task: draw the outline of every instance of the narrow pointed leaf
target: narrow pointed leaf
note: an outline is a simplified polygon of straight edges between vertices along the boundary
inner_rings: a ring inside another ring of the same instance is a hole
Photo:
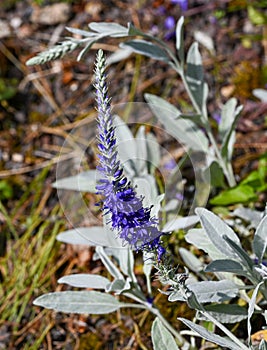
[[[254,312],[256,304],[256,300],[258,292],[260,287],[264,282],[265,281],[263,281],[259,283],[254,290],[250,301],[249,303],[248,312],[247,328],[248,330],[248,339],[251,346],[251,318]]]
[[[182,16],[178,21],[176,27],[176,47],[178,54],[178,56],[182,64],[184,61],[184,17]]]
[[[167,62],[171,60],[170,59],[165,50],[162,49],[158,46],[148,41],[136,39],[137,40],[133,40],[125,42],[121,44],[120,43],[120,47],[129,47],[131,48],[133,52],[149,57],[154,59],[163,61]]]
[[[209,331],[205,328],[194,323],[186,319],[182,318],[177,319],[181,321],[186,325],[192,330],[199,334],[201,337],[211,342],[226,348],[233,350],[240,350],[240,347],[238,346],[233,342],[232,341],[217,335]]]
[[[242,275],[246,275],[246,272],[243,267],[239,262],[233,260],[227,259],[219,259],[221,260],[216,260],[211,262],[205,269],[205,272],[228,272],[237,274]]]
[[[248,317],[247,309],[238,305],[234,304],[216,304],[212,305],[208,305],[203,308],[213,317],[218,321],[221,323],[236,323],[240,322]],[[208,320],[201,312],[196,316],[200,320]]]

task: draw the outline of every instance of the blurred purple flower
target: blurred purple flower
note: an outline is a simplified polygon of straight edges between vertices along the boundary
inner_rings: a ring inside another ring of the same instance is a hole
[[[164,169],[169,170],[173,170],[177,165],[174,159],[170,159],[169,161],[164,164]]]
[[[184,12],[188,10],[188,0],[171,0],[171,3],[174,4],[178,4],[180,7],[182,12]]]
[[[168,30],[170,30],[174,28],[176,23],[176,22],[173,16],[169,16],[165,19],[164,24],[165,28]]]
[[[220,114],[216,112],[212,114],[212,118],[218,123],[216,124],[220,124],[221,120],[221,114]]]

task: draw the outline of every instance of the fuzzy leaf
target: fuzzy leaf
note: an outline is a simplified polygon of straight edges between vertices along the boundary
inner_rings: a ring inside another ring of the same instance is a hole
[[[194,42],[190,47],[188,51],[187,58],[187,64],[186,79],[188,83],[190,89],[198,105],[200,110],[202,110],[204,89],[203,90],[204,82],[204,74],[203,69],[202,60],[198,47],[198,43]]]
[[[134,40],[128,41],[120,44],[120,47],[124,48],[125,47],[129,47],[131,48],[133,52],[158,60],[164,61],[166,62],[170,61],[170,59],[166,52],[158,46],[150,42],[144,40],[136,39]]]
[[[145,94],[145,98],[149,105],[152,111],[158,119],[164,126],[168,133],[169,133],[179,142],[194,150],[208,152],[208,141],[204,134],[197,125],[188,119],[178,118],[182,113],[174,106],[162,98],[151,94]]]
[[[64,283],[69,285],[73,287],[83,288],[104,289],[105,289],[107,284],[111,282],[106,278],[102,276],[91,274],[71,274],[73,275],[68,275],[64,276],[58,280],[58,283]]]
[[[103,293],[95,291],[65,291],[63,292],[58,292],[45,294],[41,296],[34,300],[34,305],[44,307],[48,309],[52,309],[59,312],[82,314],[104,314],[108,313],[113,312],[124,306],[124,304],[119,302],[117,299],[110,295]]]
[[[211,342],[227,348],[233,350],[240,350],[240,348],[233,342],[232,341],[217,335],[209,331],[205,328],[194,323],[186,319],[182,318],[177,319],[181,321],[186,325],[192,330],[199,334],[201,337]]]
[[[204,208],[196,208],[196,212],[200,219],[202,225],[209,237],[209,238],[216,248],[220,251],[226,256],[232,258],[237,259],[237,256],[233,249],[228,246],[225,242],[224,236],[228,237],[240,246],[240,242],[239,239],[232,229],[223,221],[217,216],[211,212]]]
[[[195,225],[199,222],[199,217],[196,215],[192,215],[192,216],[177,218],[179,219],[174,219],[167,222],[164,226],[162,230],[162,232],[169,232],[181,229],[185,230]]]
[[[182,259],[188,268],[197,273],[198,273],[203,270],[203,264],[196,256],[186,249],[184,248],[180,248],[179,251],[180,254]]]
[[[89,170],[78,174],[79,175],[72,176],[57,180],[58,181],[54,182],[52,186],[55,188],[60,189],[72,190],[82,192],[88,192],[95,193],[96,191],[97,175],[97,171],[93,170]]]
[[[152,326],[152,335],[153,349],[156,350],[179,350],[179,349],[172,335],[166,328],[162,323],[159,318],[156,318],[153,323]]]
[[[184,61],[184,17],[182,16],[178,21],[176,27],[176,47],[178,54],[178,56],[182,64]]]
[[[264,217],[259,224],[259,225],[256,230],[253,241],[253,250],[255,254],[258,258],[259,260],[259,264],[261,263],[264,255],[266,251],[267,245],[267,216],[264,216]]]
[[[244,275],[246,272],[243,267],[239,262],[233,260],[227,259],[219,259],[221,260],[216,260],[211,262],[205,269],[205,272],[228,272],[237,274],[242,275]]]
[[[188,288],[193,291],[196,296],[199,303],[217,302],[221,302],[232,299],[237,296],[238,292],[238,288],[234,282],[227,280],[223,280],[219,281],[204,281],[192,284],[188,284]]]
[[[236,323],[240,322],[248,317],[247,313],[247,309],[238,305],[234,304],[216,304],[214,305],[208,305],[204,307],[206,311],[218,321],[222,323]],[[208,320],[205,316],[200,313],[198,313],[197,318],[200,320]]]
[[[100,34],[105,34],[105,36],[116,37],[121,37],[128,36],[128,28],[124,27],[117,23],[97,22],[92,22],[89,24],[89,28],[94,31]]]

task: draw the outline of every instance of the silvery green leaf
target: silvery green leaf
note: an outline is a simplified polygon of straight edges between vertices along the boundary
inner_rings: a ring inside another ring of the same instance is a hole
[[[151,273],[153,266],[152,261],[154,253],[144,251],[143,254],[143,271],[146,278],[147,288],[148,294],[150,295],[152,294],[151,283]]]
[[[222,302],[232,299],[238,295],[238,288],[234,282],[227,280],[222,280],[220,281],[203,281],[196,283],[192,284],[188,284],[188,288],[193,291],[199,303],[203,303]]]
[[[190,215],[192,216],[183,217],[171,220],[167,222],[164,226],[162,230],[162,232],[169,232],[181,229],[186,230],[195,225],[199,222],[199,217],[196,215]]]
[[[226,236],[223,236],[224,239],[233,250],[234,251],[235,251],[239,258],[239,260],[246,268],[248,272],[252,272],[254,267],[254,264],[247,252],[238,244],[230,238],[229,237],[225,235]]]
[[[185,239],[188,243],[192,244],[198,248],[198,249],[202,249],[203,251],[207,253],[212,260],[223,259],[227,258],[227,256],[220,251],[212,242],[204,229],[190,229],[187,234],[186,233]]]
[[[244,270],[244,267],[238,262],[233,260],[227,259],[219,259],[221,260],[216,260],[211,262],[205,269],[205,272],[228,272],[237,274],[242,275],[246,275],[246,270]]]
[[[122,242],[119,237],[116,237],[114,232],[110,230],[105,226],[94,226],[92,227],[81,227],[65,231],[61,233],[57,236],[57,240],[65,243],[74,244],[82,244],[90,246],[106,246],[118,248],[128,248]]]
[[[212,187],[217,187],[224,188],[225,186],[224,174],[222,169],[219,164],[216,160],[213,160],[207,167],[203,169],[203,177],[205,180],[205,181],[209,182]]]
[[[196,256],[186,249],[184,248],[179,248],[179,252],[181,256],[182,259],[188,268],[192,270],[193,272],[198,273],[203,270],[203,264]]]
[[[66,27],[66,31],[67,30],[72,33],[75,34],[86,37],[95,37],[96,35],[96,34],[89,31],[82,30],[77,28],[70,27]]]
[[[236,216],[250,223],[250,227],[255,228],[258,226],[261,220],[262,216],[262,212],[248,208],[242,207],[238,207],[232,212],[233,216]]]
[[[116,279],[120,280],[124,280],[124,278],[122,274],[117,267],[111,260],[106,253],[103,247],[99,246],[96,246],[95,250],[104,265],[110,274]]]
[[[148,167],[147,169],[148,164],[147,162],[148,160],[147,147],[145,131],[145,126],[140,126],[136,134],[135,138],[137,149],[137,158],[135,162],[137,167],[138,175],[140,176],[144,175],[148,173]]]
[[[133,177],[137,172],[136,166],[137,154],[137,147],[135,139],[130,129],[124,121],[120,117],[116,115],[114,118],[113,123],[115,127],[115,133],[117,141],[117,147],[120,160],[123,166],[129,177]]]
[[[109,283],[106,287],[106,292],[114,292],[117,294],[121,294],[122,292],[130,290],[131,288],[130,280],[127,277],[127,280],[121,279],[115,279],[114,281],[110,282]]]
[[[236,124],[240,115],[240,113],[243,107],[241,106],[237,106],[237,101],[235,98],[231,98],[224,106],[222,110],[222,117],[221,121],[219,125],[219,134],[222,140],[221,153],[225,159],[230,160],[232,155],[233,145],[235,141],[235,130]]]
[[[65,291],[59,292],[45,294],[41,296],[34,300],[33,305],[40,306],[60,312],[82,314],[106,314],[115,311],[124,306],[124,304],[119,302],[118,300],[111,295],[95,291]]]
[[[186,301],[186,298],[184,294],[183,294],[179,291],[174,291],[172,292],[171,292],[168,298],[168,301],[172,302],[179,301]]]
[[[151,133],[147,133],[146,135],[147,151],[148,158],[150,162],[149,166],[153,168],[154,169],[158,168],[158,167],[160,163],[160,147],[155,136]],[[153,173],[153,171],[150,172]]]
[[[158,214],[161,209],[161,203],[163,200],[165,196],[164,192],[163,194],[159,195],[155,198],[153,203],[154,203],[152,208],[151,209],[151,216],[154,217],[152,216],[158,217]]]
[[[179,349],[172,335],[162,323],[158,317],[154,320],[154,321],[152,325],[152,336],[153,350],[179,350]]]
[[[196,30],[194,33],[194,39],[202,45],[207,49],[213,54],[215,53],[214,43],[213,40],[210,35],[203,31]]]
[[[115,37],[121,37],[128,36],[128,28],[124,27],[117,23],[97,22],[92,22],[88,25],[90,29],[96,32],[101,34],[105,34],[106,36]]]
[[[120,44],[119,46],[123,48],[126,47],[130,47],[133,51],[134,52],[154,59],[163,61],[167,62],[171,60],[165,50],[161,49],[159,46],[152,43],[148,41],[137,39],[133,39],[135,40],[128,41]]]
[[[88,192],[95,193],[96,191],[97,175],[97,171],[95,170],[90,170],[78,174],[73,176],[67,177],[62,179],[58,179],[57,181],[53,183],[53,187],[58,189],[75,190],[73,191]]]
[[[221,323],[236,323],[240,322],[248,317],[246,308],[235,304],[216,304],[214,305],[208,305],[204,307],[205,310],[218,321]],[[197,319],[202,320],[208,320],[200,311],[197,315]]]
[[[178,118],[182,113],[174,106],[162,98],[151,94],[145,94],[145,98],[149,105],[152,111],[158,119],[164,126],[168,133],[169,133],[179,142],[194,150],[208,152],[208,141],[206,137],[199,127],[189,120],[188,119]]]
[[[120,62],[128,58],[129,58],[132,53],[132,49],[130,48],[124,47],[126,48],[121,48],[116,50],[114,53],[107,57],[106,62],[107,66],[109,66],[115,63]]]
[[[248,338],[248,339],[251,346],[251,318],[254,312],[256,304],[256,300],[258,292],[260,287],[264,282],[265,281],[262,281],[256,286],[254,290],[250,301],[248,307],[248,318],[247,322]]]
[[[176,47],[178,54],[178,56],[182,64],[183,64],[184,60],[184,18],[185,17],[181,16],[176,25]]]
[[[263,102],[267,102],[267,90],[261,89],[255,89],[252,91],[254,96],[261,100]]]
[[[99,275],[89,274],[71,274],[73,275],[68,275],[64,276],[58,280],[58,283],[64,283],[69,285],[73,287],[84,288],[101,289],[105,289],[107,284],[111,281],[104,277]]]
[[[181,321],[191,329],[201,336],[203,338],[211,342],[227,348],[233,350],[240,350],[240,347],[230,340],[227,339],[217,335],[209,331],[205,328],[194,323],[186,319],[182,318],[177,319]]]
[[[208,235],[210,240],[218,250],[228,257],[236,259],[238,257],[236,253],[229,245],[225,244],[225,240],[222,236],[226,236],[235,242],[240,246],[240,242],[238,237],[230,227],[216,215],[204,208],[198,208],[195,210],[200,219],[202,226],[205,230]]]
[[[202,110],[203,98],[203,93],[204,75],[202,63],[202,59],[198,48],[198,45],[195,41],[190,47],[188,51],[187,57],[187,61],[186,79],[192,94],[200,110]]]
[[[105,248],[105,252],[106,252],[108,256],[110,252],[112,254],[111,255],[117,259],[119,265],[121,270],[126,276],[130,277],[133,282],[136,282],[136,278],[134,274],[134,258],[133,251],[130,249],[123,249],[109,248]]]
[[[259,224],[259,225],[256,230],[253,241],[253,250],[255,254],[258,258],[259,260],[259,264],[261,263],[263,258],[266,251],[267,243],[267,216],[264,216],[264,217]]]
[[[158,195],[157,191],[157,187],[155,177],[149,174],[148,174],[141,177],[137,177],[137,176],[133,178],[133,186],[136,186],[136,190],[137,194],[141,196],[141,195],[144,196],[143,203],[144,207],[149,207],[152,205],[156,205],[159,203],[156,203]]]

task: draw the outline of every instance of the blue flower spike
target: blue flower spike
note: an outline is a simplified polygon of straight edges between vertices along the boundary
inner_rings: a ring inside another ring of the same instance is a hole
[[[121,239],[133,249],[139,250],[140,249],[156,252],[158,260],[162,259],[166,249],[162,247],[160,240],[162,233],[158,229],[158,219],[151,216],[151,207],[143,207],[143,197],[137,195],[130,182],[124,174],[118,155],[116,143],[115,128],[112,117],[110,99],[108,95],[108,91],[105,72],[106,64],[105,58],[102,50],[98,50],[95,67],[95,81],[96,97],[98,116],[97,120],[98,124],[98,133],[99,165],[97,168],[100,173],[100,179],[96,187],[98,194],[102,196],[101,204],[104,215],[109,215],[109,219],[108,223],[112,230],[116,231]]]

